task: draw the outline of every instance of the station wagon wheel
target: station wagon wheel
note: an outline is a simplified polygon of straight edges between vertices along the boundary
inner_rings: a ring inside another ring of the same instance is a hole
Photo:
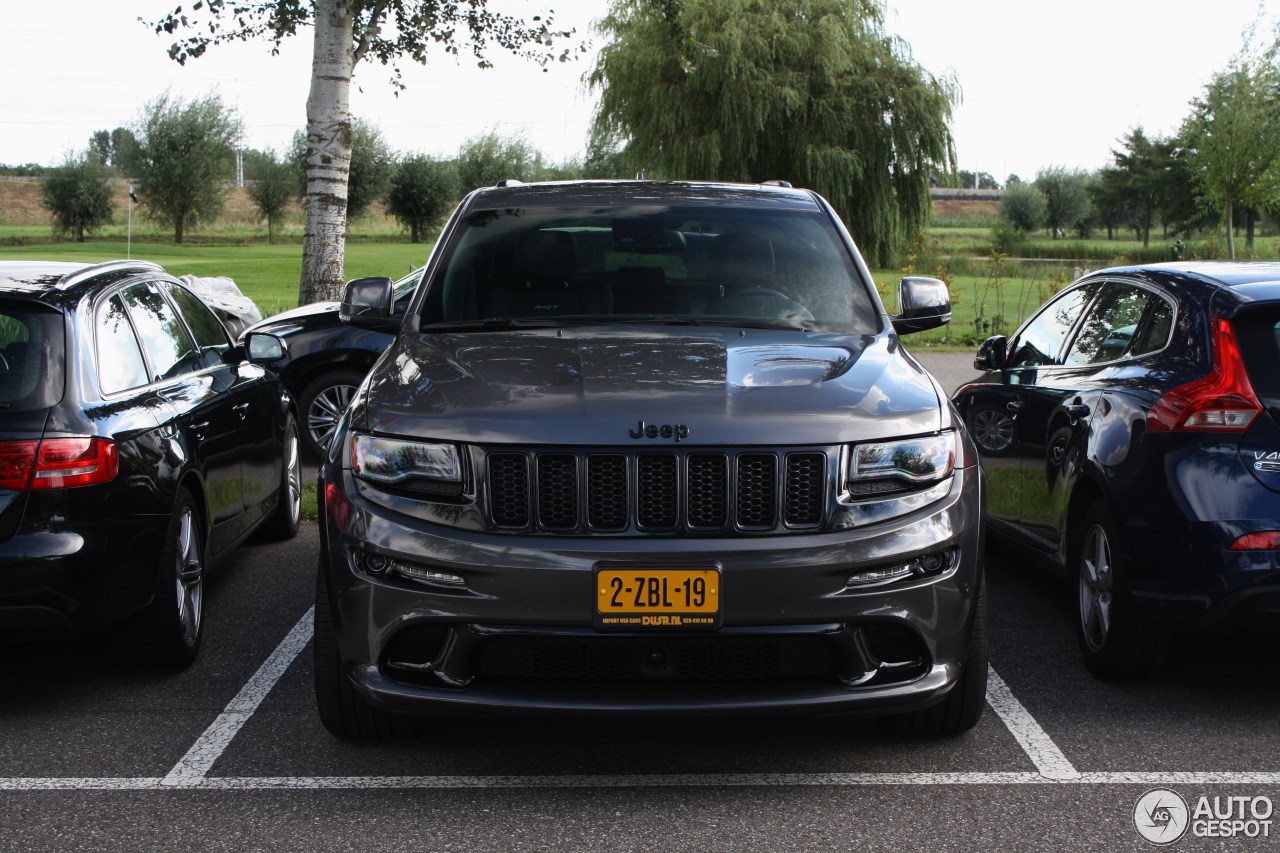
[[[1014,439],[1014,420],[1006,411],[994,406],[977,406],[972,411],[969,418],[971,434],[981,453],[990,456],[1002,456],[1007,454],[1012,447]]]
[[[300,397],[300,409],[304,420],[303,439],[306,451],[314,457],[322,456],[334,434],[340,417],[348,407],[357,388],[364,378],[364,374],[349,370],[339,370],[326,373],[309,384]]]
[[[1085,514],[1071,535],[1071,559],[1077,570],[1077,638],[1087,668],[1097,677],[1112,680],[1143,679],[1157,671],[1167,658],[1172,646],[1172,632],[1148,612],[1130,593],[1128,569],[1117,541],[1115,524],[1106,501],[1097,501]]]
[[[268,538],[279,540],[290,539],[297,535],[300,525],[301,501],[301,445],[298,428],[292,414],[286,417],[283,437],[281,481],[279,487],[279,498],[276,509],[264,525],[263,534]]]
[[[141,659],[145,662],[184,668],[196,659],[203,633],[204,581],[205,566],[202,516],[190,492],[184,488],[179,490],[160,554],[154,599],[140,615],[135,629]]]

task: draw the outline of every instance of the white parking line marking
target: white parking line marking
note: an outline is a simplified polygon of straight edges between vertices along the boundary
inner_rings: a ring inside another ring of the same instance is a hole
[[[1033,717],[1013,694],[994,669],[989,669],[987,692],[987,701],[1044,777],[1054,780],[1068,780],[1077,778],[1081,775]]]
[[[803,774],[720,774],[453,776],[209,777],[210,769],[312,638],[313,607],[303,616],[231,702],[165,777],[110,778],[106,777],[0,777],[0,791],[289,790],[412,789],[615,788],[742,787],[817,787],[1028,785],[1280,785],[1280,772],[1081,772],[1076,769],[993,669],[989,674],[987,702],[1036,766],[1036,772],[891,772]]]
[[[0,778],[0,791],[50,791],[73,790],[119,791],[224,790],[376,790],[409,789],[461,790],[525,788],[529,789],[731,787],[850,787],[1072,785],[1168,786],[1173,785],[1280,785],[1280,772],[1171,772],[1083,772],[1072,778],[1050,778],[1036,772],[1003,772],[792,774],[597,775],[317,777],[203,777],[179,788],[159,778]]]
[[[312,637],[314,607],[311,607],[217,718],[162,780],[161,785],[182,788],[199,787],[214,764]]]

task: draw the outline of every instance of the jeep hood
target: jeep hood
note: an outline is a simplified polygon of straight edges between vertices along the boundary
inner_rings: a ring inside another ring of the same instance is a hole
[[[821,445],[935,432],[941,425],[939,395],[931,378],[892,335],[843,336],[787,331],[716,328],[693,333],[628,329],[613,327],[457,334],[402,334],[375,367],[361,411],[354,412],[353,425],[379,434],[491,444],[594,446],[662,446],[679,442],[684,446]]]

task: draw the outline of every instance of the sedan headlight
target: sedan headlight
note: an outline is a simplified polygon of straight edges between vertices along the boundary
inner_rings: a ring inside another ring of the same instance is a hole
[[[387,486],[448,496],[456,496],[462,493],[463,474],[459,451],[456,445],[444,443],[421,443],[368,435],[355,435],[351,441],[353,474],[362,479]]]
[[[938,482],[950,476],[954,470],[956,453],[956,436],[952,430],[938,434],[890,442],[856,444],[851,450],[845,485],[849,497],[855,499],[883,496],[919,489]]]

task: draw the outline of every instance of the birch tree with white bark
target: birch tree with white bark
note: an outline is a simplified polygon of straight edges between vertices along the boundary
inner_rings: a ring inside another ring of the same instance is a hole
[[[458,57],[466,50],[482,69],[491,66],[486,53],[494,45],[543,65],[553,60],[568,61],[573,49],[565,44],[572,31],[555,31],[551,17],[536,14],[526,19],[490,9],[488,0],[197,0],[187,9],[178,7],[158,21],[145,22],[158,33],[181,36],[168,49],[169,56],[180,64],[203,55],[209,47],[232,41],[266,40],[275,53],[283,41],[308,26],[313,28],[313,64],[307,108],[307,179],[304,203],[306,218],[299,304],[338,298],[342,289],[347,213],[347,189],[353,136],[349,103],[352,75],[361,61],[375,61],[391,69],[390,84],[402,89],[400,62],[426,63],[433,48]]]

